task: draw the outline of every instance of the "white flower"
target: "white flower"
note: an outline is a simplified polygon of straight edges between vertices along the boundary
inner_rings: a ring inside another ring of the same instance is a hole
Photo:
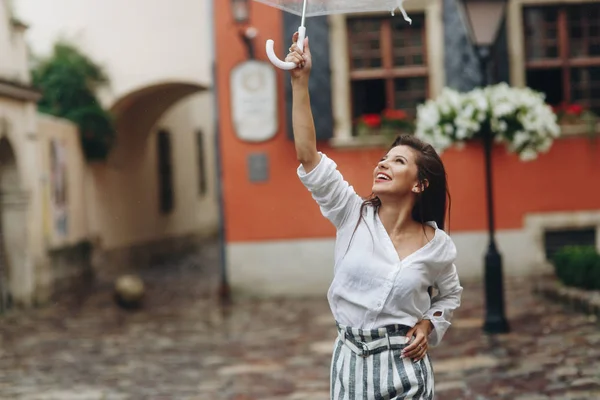
[[[529,139],[531,137],[526,132],[522,131],[519,131],[515,133],[515,134],[512,142],[515,148],[518,148],[525,144]]]
[[[506,122],[507,121],[499,121],[498,126],[498,130],[503,133],[507,131],[508,126]]]
[[[489,126],[492,130],[495,142],[504,142],[510,151],[517,152],[522,160],[530,160],[535,158],[538,152],[544,152],[549,150],[554,139],[560,135],[560,129],[555,115],[551,108],[545,103],[543,94],[527,88],[513,88],[504,82],[481,89],[477,88],[467,93],[461,93],[446,87],[436,99],[429,100],[417,107],[417,117],[415,135],[430,142],[440,152],[454,144],[461,143],[477,135],[483,126]]]
[[[467,129],[461,128],[460,128],[456,130],[456,136],[458,140],[463,140],[467,138],[468,136],[468,134]]]
[[[519,154],[519,158],[523,161],[529,161],[533,160],[537,158],[537,154],[536,151],[530,148],[524,150]]]
[[[495,104],[492,108],[492,114],[496,117],[501,117],[514,113],[515,109],[515,105],[507,102],[500,102],[502,103]]]
[[[552,139],[548,138],[545,138],[538,146],[538,151],[544,153],[548,152],[551,147],[552,143],[553,143]]]

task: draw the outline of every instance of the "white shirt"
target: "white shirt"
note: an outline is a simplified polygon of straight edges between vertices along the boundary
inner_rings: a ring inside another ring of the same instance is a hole
[[[430,346],[437,346],[449,327],[453,311],[459,306],[462,290],[454,263],[456,256],[456,248],[450,237],[433,222],[427,223],[435,229],[435,235],[426,245],[403,259],[400,258],[388,234],[373,207],[365,206],[364,218],[357,227],[363,201],[343,178],[335,163],[324,154],[320,153],[321,159],[319,164],[307,174],[301,165],[297,171],[300,179],[310,192],[320,207],[322,214],[332,222],[337,230],[336,238],[334,276],[327,296],[335,320],[341,324],[361,329],[372,329],[394,324],[413,326],[422,319],[430,319],[434,328],[429,338]],[[427,291],[430,286],[437,288],[438,294],[431,299]],[[441,312],[441,316],[435,316],[435,312]]]

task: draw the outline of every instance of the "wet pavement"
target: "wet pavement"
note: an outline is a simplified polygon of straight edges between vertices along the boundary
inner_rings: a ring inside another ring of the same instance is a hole
[[[144,308],[134,312],[121,310],[114,305],[109,285],[99,284],[87,293],[64,297],[48,307],[24,312],[12,312],[0,319],[0,399],[49,400],[167,399],[282,400],[312,400],[329,399],[328,373],[335,328],[325,299],[237,299],[229,309],[220,307],[214,296],[217,282],[215,270],[216,249],[209,249],[206,253],[183,260],[176,265],[158,266],[142,274],[149,290]],[[478,284],[466,283],[462,306],[442,345],[431,352],[436,373],[436,400],[483,399],[539,400],[546,399],[600,399],[600,327],[593,318],[574,313],[533,295],[530,280],[507,281],[507,309],[513,333],[492,337],[481,335],[482,289]]]

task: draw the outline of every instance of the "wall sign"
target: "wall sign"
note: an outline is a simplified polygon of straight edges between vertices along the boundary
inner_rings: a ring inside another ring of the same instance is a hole
[[[276,72],[270,63],[251,60],[238,65],[232,70],[230,78],[232,115],[235,133],[239,139],[250,142],[260,142],[270,139],[276,134],[278,125]]]
[[[268,181],[269,175],[269,159],[267,153],[252,153],[247,156],[248,171],[248,175],[249,181],[255,183],[264,182]]]

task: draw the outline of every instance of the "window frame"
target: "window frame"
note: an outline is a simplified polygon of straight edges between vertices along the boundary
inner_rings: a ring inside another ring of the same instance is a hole
[[[526,66],[525,37],[523,15],[523,8],[531,6],[573,5],[575,5],[598,2],[595,0],[509,0],[506,18],[506,32],[509,51],[510,85],[517,87],[526,87]],[[578,126],[563,126],[560,133],[564,136],[579,135],[585,135],[589,134],[589,128],[585,123]],[[596,130],[600,132],[600,123],[598,123]]]
[[[347,53],[350,69],[349,73],[350,77],[350,88],[356,82],[367,80],[383,80],[386,103],[393,109],[397,109],[396,104],[396,95],[395,80],[399,78],[425,78],[427,83],[425,87],[426,97],[429,97],[429,73],[428,66],[429,58],[427,52],[427,30],[424,23],[420,33],[422,37],[422,46],[423,64],[418,65],[394,66],[393,26],[391,18],[385,18],[385,14],[375,16],[347,16],[346,21],[350,20],[367,19],[377,19],[381,18],[382,22],[379,29],[379,39],[380,47],[379,52],[381,56],[381,66],[378,68],[352,68],[352,55],[349,50]],[[424,12],[418,12],[419,18],[423,17],[424,21],[427,18]],[[350,41],[350,30],[346,29],[348,41]],[[351,104],[353,103],[352,98],[354,94],[351,88]],[[401,23],[406,23],[402,18]],[[349,44],[347,49],[350,50]],[[355,118],[359,116],[352,116]]]
[[[348,51],[347,20],[351,18],[362,17],[374,17],[390,15],[386,13],[369,13],[358,13],[350,16],[342,15],[333,15],[329,17],[329,23],[330,43],[337,43],[331,47],[330,56],[332,80],[332,99],[334,126],[333,137],[330,142],[333,147],[363,147],[380,146],[386,144],[385,138],[379,135],[366,138],[358,138],[352,135],[352,113],[350,55]],[[426,40],[424,44],[426,61],[428,89],[428,98],[434,98],[441,93],[445,82],[444,55],[444,33],[442,13],[442,0],[423,0],[425,1],[405,4],[408,14],[415,13],[424,14],[425,20],[425,36]],[[395,18],[403,18],[398,12]]]
[[[525,84],[527,84],[526,77],[529,71],[553,69],[558,69],[562,77],[562,88],[563,96],[562,103],[573,104],[572,93],[573,86],[572,77],[572,71],[578,68],[593,67],[600,67],[600,56],[589,56],[577,57],[571,55],[571,42],[568,37],[569,32],[568,9],[570,7],[582,6],[588,4],[594,4],[597,2],[586,2],[574,3],[543,4],[525,4],[522,8],[522,15],[524,15],[527,8],[532,8],[553,7],[558,9],[557,14],[557,36],[556,40],[557,56],[552,58],[528,60],[527,49],[528,45],[525,34],[525,24],[523,19],[524,41],[525,39],[524,54]]]

